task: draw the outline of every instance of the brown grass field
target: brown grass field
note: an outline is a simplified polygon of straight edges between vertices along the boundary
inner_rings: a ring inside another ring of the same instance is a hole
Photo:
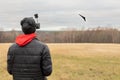
[[[120,80],[120,44],[86,44],[88,43],[80,44],[70,44],[64,43],[66,44],[48,44],[48,45],[50,49],[52,58],[53,66],[53,71],[52,75],[48,77],[48,80]],[[6,58],[8,47],[12,44],[6,44],[8,43],[2,44],[1,42],[0,47],[0,80],[12,80],[12,76],[9,75],[6,70]]]

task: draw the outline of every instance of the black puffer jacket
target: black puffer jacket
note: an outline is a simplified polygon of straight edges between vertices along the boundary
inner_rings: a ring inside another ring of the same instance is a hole
[[[47,45],[46,45],[43,43],[39,41],[35,38],[36,39],[33,39],[30,43],[23,47],[19,47],[17,44],[13,44],[9,49],[8,54],[7,65],[7,69],[10,74],[13,75],[13,80],[47,80],[46,77],[47,76],[49,76],[51,74],[52,70],[52,65],[50,53],[48,48]]]

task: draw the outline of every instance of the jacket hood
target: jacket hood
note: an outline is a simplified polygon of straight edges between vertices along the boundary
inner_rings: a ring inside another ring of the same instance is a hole
[[[36,36],[36,34],[34,33],[30,34],[24,34],[18,36],[18,38],[17,36],[15,41],[16,43],[17,44],[22,47],[23,46],[24,46],[31,42]]]

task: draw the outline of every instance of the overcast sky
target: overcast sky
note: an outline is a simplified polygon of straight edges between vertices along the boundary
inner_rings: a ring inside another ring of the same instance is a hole
[[[84,27],[86,28],[90,27],[90,28],[94,27],[103,26],[109,26],[114,27],[112,26],[119,27],[120,25],[120,0],[0,0],[0,27],[1,31],[2,29],[6,30],[17,29],[15,30],[21,29],[20,24],[20,20],[24,18],[25,17],[33,17],[34,14],[37,13],[39,14],[39,21],[41,24],[41,30],[59,30],[65,28],[79,28],[79,29]],[[80,14],[84,15],[87,19],[86,23],[78,14]]]

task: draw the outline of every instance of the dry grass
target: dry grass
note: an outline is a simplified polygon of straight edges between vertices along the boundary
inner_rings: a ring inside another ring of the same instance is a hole
[[[118,44],[48,44],[49,47],[51,52],[53,63],[53,72],[51,76],[50,75],[49,80],[120,80],[120,45]],[[6,72],[6,55],[8,48],[10,44],[0,44],[0,80],[12,80],[11,76]]]

